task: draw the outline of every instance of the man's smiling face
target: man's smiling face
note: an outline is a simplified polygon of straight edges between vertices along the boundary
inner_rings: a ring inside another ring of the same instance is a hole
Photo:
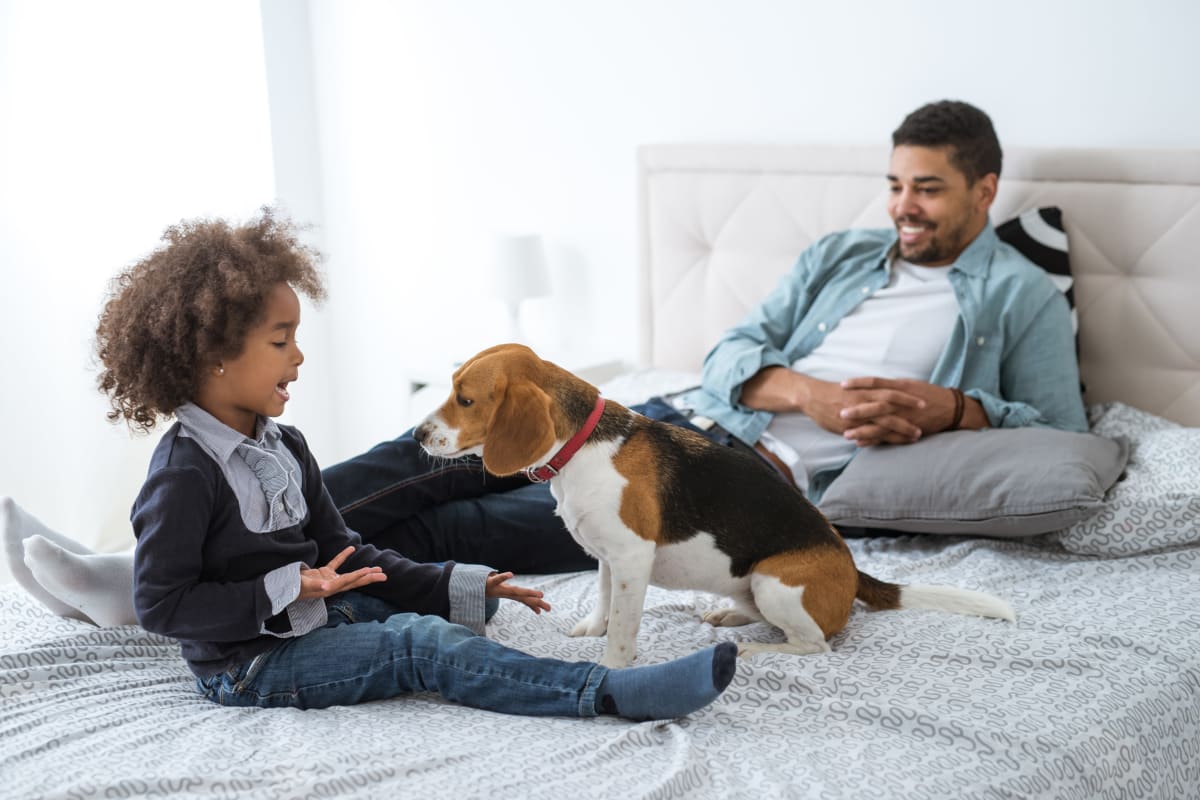
[[[901,145],[894,148],[887,177],[890,189],[888,210],[899,234],[899,256],[912,263],[924,266],[945,266],[951,264],[986,226],[988,210],[995,195],[997,175],[987,174],[969,185],[965,175],[950,163],[950,147],[929,147]]]

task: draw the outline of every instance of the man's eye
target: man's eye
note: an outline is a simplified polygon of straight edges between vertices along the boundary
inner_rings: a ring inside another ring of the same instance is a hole
[[[282,342],[273,342],[272,344],[276,347],[281,349],[286,347],[288,342],[284,341]]]
[[[459,394],[456,396],[456,400],[459,405],[463,407],[468,407],[472,405],[474,401]]]

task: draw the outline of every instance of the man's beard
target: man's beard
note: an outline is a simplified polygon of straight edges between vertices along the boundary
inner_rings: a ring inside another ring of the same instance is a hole
[[[965,247],[964,235],[967,225],[966,221],[941,233],[942,225],[938,225],[926,244],[919,246],[919,249],[908,249],[902,241],[898,243],[899,254],[905,261],[918,266],[942,262],[958,256]],[[922,221],[901,217],[896,223],[897,231],[902,224],[926,224]]]
[[[931,238],[930,242],[919,249],[907,253],[905,245],[900,245],[900,255],[906,261],[917,266],[942,261],[946,258],[945,252],[936,238]]]

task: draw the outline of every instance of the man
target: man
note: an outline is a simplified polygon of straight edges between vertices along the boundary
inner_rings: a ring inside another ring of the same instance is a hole
[[[1068,305],[1043,272],[996,237],[988,218],[1001,170],[1001,151],[989,117],[967,103],[943,101],[914,110],[894,133],[888,175],[892,229],[842,231],[809,247],[771,295],[719,341],[705,361],[701,388],[668,403],[658,398],[636,408],[649,416],[698,429],[717,442],[754,449],[816,501],[861,447],[910,443],[947,429],[1036,426],[1086,431]],[[323,480],[348,525],[375,546],[392,548],[417,561],[458,560],[522,573],[559,572],[595,567],[553,513],[555,504],[547,485],[485,475],[478,460],[434,461],[425,456],[409,433],[323,471]],[[55,612],[90,618],[103,625],[134,622],[130,603],[131,555],[92,556],[72,540],[49,530],[9,500],[0,497],[0,531],[14,577]]]
[[[947,429],[1041,425],[1075,431],[1086,430],[1069,306],[1043,272],[995,236],[987,214],[997,191],[1002,155],[991,121],[984,112],[963,102],[941,101],[915,110],[895,132],[887,179],[891,194],[887,207],[895,229],[843,231],[824,238],[804,252],[773,293],[739,325],[725,334],[705,360],[702,389],[684,396],[679,403],[760,452],[817,501],[859,448],[883,443],[906,444]]]

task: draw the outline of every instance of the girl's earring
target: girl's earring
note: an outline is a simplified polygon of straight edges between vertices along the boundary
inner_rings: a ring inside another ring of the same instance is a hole
[[[218,366],[217,370],[217,374],[222,376],[225,372],[225,370],[223,366]]]

